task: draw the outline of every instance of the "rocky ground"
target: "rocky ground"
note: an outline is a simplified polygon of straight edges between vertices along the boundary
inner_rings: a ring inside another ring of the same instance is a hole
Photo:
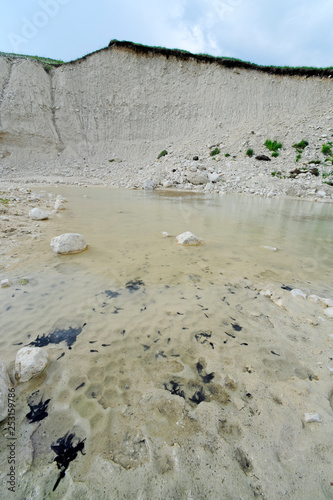
[[[331,128],[327,134],[316,133],[316,138],[305,147],[297,150],[293,145],[282,146],[277,157],[273,157],[271,152],[262,144],[264,136],[254,137],[252,141],[248,139],[241,144],[241,152],[232,142],[229,147],[222,142],[197,148],[186,145],[182,148],[174,148],[172,144],[163,151],[167,153],[148,164],[129,162],[116,158],[91,162],[92,167],[77,160],[67,160],[55,168],[45,161],[29,166],[23,172],[21,167],[0,165],[3,182],[2,196],[7,196],[6,189],[11,183],[44,184],[100,185],[134,189],[163,189],[223,193],[242,193],[267,197],[280,196],[297,197],[325,202],[333,202],[333,166],[332,151],[327,154],[322,153],[323,145],[330,147]],[[252,158],[245,153],[249,149],[255,149]],[[265,156],[266,160],[256,159]],[[214,150],[219,152],[213,155]]]

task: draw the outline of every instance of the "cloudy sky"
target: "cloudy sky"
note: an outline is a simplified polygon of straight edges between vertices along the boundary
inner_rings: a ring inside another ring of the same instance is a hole
[[[327,0],[168,0],[16,0],[3,2],[0,21],[0,51],[43,56],[68,61],[107,46],[111,39],[128,40],[141,44],[183,49],[196,53],[205,53],[218,56],[233,57],[263,65],[311,66],[322,67],[333,66],[333,0]]]

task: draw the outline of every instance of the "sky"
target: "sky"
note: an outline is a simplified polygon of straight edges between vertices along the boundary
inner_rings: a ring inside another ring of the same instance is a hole
[[[333,67],[333,0],[124,0],[15,0],[3,2],[0,20],[0,51],[20,54],[35,55],[68,61],[76,59],[107,46],[112,39],[124,40],[147,45],[181,49],[193,52],[235,58],[263,65]]]

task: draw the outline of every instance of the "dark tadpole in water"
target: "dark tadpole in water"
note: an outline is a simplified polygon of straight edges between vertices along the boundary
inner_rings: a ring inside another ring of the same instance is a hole
[[[292,289],[290,286],[284,285],[280,287],[282,288],[280,289],[288,290],[286,291],[291,291]]]
[[[37,391],[30,396],[28,400],[28,405],[30,409],[30,412],[26,414],[26,417],[29,421],[29,423],[33,423],[38,422],[44,419],[48,416],[48,411],[47,413],[48,406],[50,399],[43,401],[42,397],[40,401],[35,404],[36,397],[39,391]]]
[[[143,281],[139,279],[134,279],[136,280],[131,280],[127,282],[125,286],[130,292],[131,293],[140,289],[140,287],[145,285]]]
[[[169,384],[164,383],[164,386],[165,390],[169,391],[171,394],[179,396],[185,399],[185,395],[184,391],[180,389],[181,385],[180,384],[176,382],[171,380]]]
[[[77,386],[75,390],[79,390],[81,388],[85,386],[85,382],[82,382],[78,387]]]
[[[237,324],[231,324],[232,328],[236,331],[241,331],[242,329],[242,327],[236,323]]]
[[[210,383],[212,379],[213,380],[215,376],[214,372],[211,372],[213,373],[202,375],[201,376],[201,377],[204,383]]]
[[[58,360],[62,358],[64,355],[65,357],[65,353],[64,352],[55,360]]]
[[[61,479],[65,477],[66,470],[69,466],[70,462],[77,458],[79,451],[82,455],[86,455],[83,452],[85,439],[81,441],[79,438],[78,443],[74,446],[73,441],[75,434],[68,431],[65,435],[57,440],[56,443],[52,443],[51,448],[57,455],[54,460],[57,464],[58,469],[60,469],[60,473],[56,482],[52,490],[55,491]]]
[[[69,326],[68,329],[59,329],[61,328],[55,330],[51,333],[47,335],[43,334],[41,337],[37,336],[36,340],[32,341],[29,345],[37,347],[42,347],[46,346],[50,344],[58,344],[65,341],[70,350],[72,346],[76,341],[78,336],[82,331],[83,327],[87,325],[84,323],[82,327],[76,327],[76,328]]]
[[[155,358],[158,359],[159,356],[164,358],[168,358],[167,357],[164,352],[165,351],[159,351],[155,354]]]
[[[193,398],[189,398],[190,401],[196,404],[200,404],[201,402],[205,401],[205,396],[204,391],[202,386],[199,391],[196,391],[192,397]]]
[[[109,298],[114,298],[120,295],[119,292],[114,291],[110,290],[105,290],[104,292],[107,296]]]
[[[197,362],[196,367],[197,371],[201,378],[204,383],[208,383],[212,381],[215,376],[214,372],[213,372],[209,374],[206,373],[206,374],[203,373],[204,367],[200,362]]]

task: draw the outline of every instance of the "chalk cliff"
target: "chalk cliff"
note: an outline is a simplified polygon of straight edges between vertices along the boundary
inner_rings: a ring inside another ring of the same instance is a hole
[[[0,162],[7,165],[31,164],[40,161],[46,161],[50,164],[79,160],[101,163],[117,157],[124,161],[142,163],[153,160],[161,150],[170,145],[176,150],[182,148],[185,143],[200,146],[227,139],[234,144],[252,132],[260,130],[268,136],[284,136],[287,129],[300,130],[312,120],[332,113],[332,83],[329,72],[312,76],[311,71],[279,74],[269,69],[256,68],[249,65],[224,63],[215,59],[176,51],[160,50],[119,42],[76,61],[46,70],[42,64],[30,59],[0,57]],[[301,140],[298,136],[289,140]]]

